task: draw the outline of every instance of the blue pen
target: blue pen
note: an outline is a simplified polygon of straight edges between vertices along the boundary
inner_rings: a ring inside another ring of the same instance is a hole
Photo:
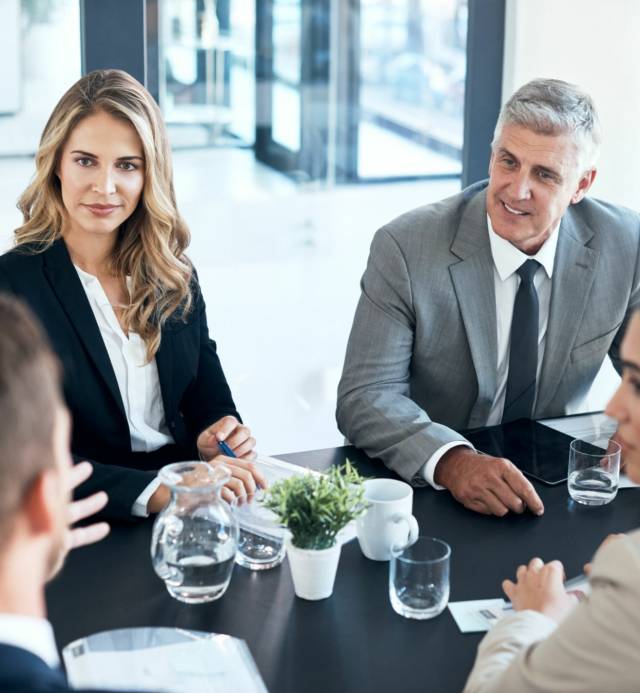
[[[233,450],[229,447],[227,443],[223,441],[217,441],[217,443],[219,447],[222,451],[224,455],[231,458],[235,458],[237,457]]]

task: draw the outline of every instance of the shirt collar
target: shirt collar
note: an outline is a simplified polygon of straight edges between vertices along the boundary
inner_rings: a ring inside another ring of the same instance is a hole
[[[74,264],[74,267],[87,294],[90,298],[94,300],[97,305],[101,307],[110,306],[109,300],[98,278],[95,276],[81,269],[81,268]],[[127,288],[131,291],[131,277],[126,275],[125,279]]]
[[[535,259],[543,266],[548,277],[552,277],[559,232],[559,223],[536,254],[531,256],[525,254],[508,241],[497,234],[493,229],[490,217],[487,214],[487,221],[491,251],[495,267],[502,281],[504,281],[520,268],[526,260]]]
[[[46,619],[16,614],[0,614],[0,642],[20,648],[30,652],[44,661],[49,667],[54,669],[59,667],[60,663],[52,627]]]

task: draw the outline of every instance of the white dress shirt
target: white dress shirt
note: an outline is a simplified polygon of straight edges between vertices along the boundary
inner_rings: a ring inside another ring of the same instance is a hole
[[[551,295],[552,276],[558,239],[558,225],[536,254],[531,256],[525,254],[508,241],[496,234],[487,214],[487,221],[491,251],[494,264],[493,268],[496,308],[497,338],[497,388],[486,425],[496,425],[502,421],[508,374],[510,337],[515,299],[521,280],[516,271],[528,260],[533,259],[541,264],[534,276],[534,285],[538,294],[539,314],[537,383],[539,380],[545,345]],[[434,476],[437,463],[448,450],[461,445],[471,447],[466,441],[449,442],[437,450],[429,459],[422,469],[422,475],[431,486],[439,490],[445,488],[434,483]]]
[[[0,614],[0,643],[17,647],[29,651],[41,659],[51,668],[58,668],[60,663],[52,627],[46,619],[29,616],[13,614]]]
[[[108,298],[98,278],[75,266],[98,326],[115,374],[128,422],[132,451],[150,452],[174,441],[166,425],[165,416],[156,361],[147,362],[145,341],[136,333],[126,335],[122,329]],[[138,516],[146,516],[148,500],[159,486],[159,481],[155,478],[136,500],[131,513]]]

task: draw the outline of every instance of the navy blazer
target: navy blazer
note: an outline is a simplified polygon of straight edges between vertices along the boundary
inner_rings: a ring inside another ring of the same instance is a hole
[[[14,693],[60,693],[74,690],[80,693],[101,693],[97,691],[85,689],[71,689],[68,685],[66,678],[61,671],[52,669],[34,653],[12,645],[0,643],[0,691]]]
[[[76,459],[87,459],[94,462],[94,475],[78,490],[81,497],[101,488],[109,492],[110,502],[105,515],[112,518],[128,518],[134,501],[154,475],[149,473],[166,463],[197,458],[196,438],[202,430],[225,415],[239,417],[217,355],[215,343],[209,339],[204,303],[196,277],[192,283],[193,306],[185,319],[178,317],[170,318],[162,329],[160,346],[156,359],[166,422],[175,443],[151,453],[132,452],[127,419],[114,371],[84,288],[72,263],[64,241],[60,239],[45,251],[37,253],[17,247],[0,257],[0,288],[25,300],[40,319],[63,366],[65,398],[73,418],[72,451]]]

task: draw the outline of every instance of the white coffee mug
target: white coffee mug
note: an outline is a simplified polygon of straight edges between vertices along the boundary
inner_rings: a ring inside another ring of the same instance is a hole
[[[399,549],[412,543],[417,539],[419,532],[417,520],[412,514],[413,489],[407,483],[392,479],[371,479],[364,482],[366,500],[369,504],[367,511],[356,521],[357,535],[362,552],[369,559],[382,561],[389,560],[393,549]]]

